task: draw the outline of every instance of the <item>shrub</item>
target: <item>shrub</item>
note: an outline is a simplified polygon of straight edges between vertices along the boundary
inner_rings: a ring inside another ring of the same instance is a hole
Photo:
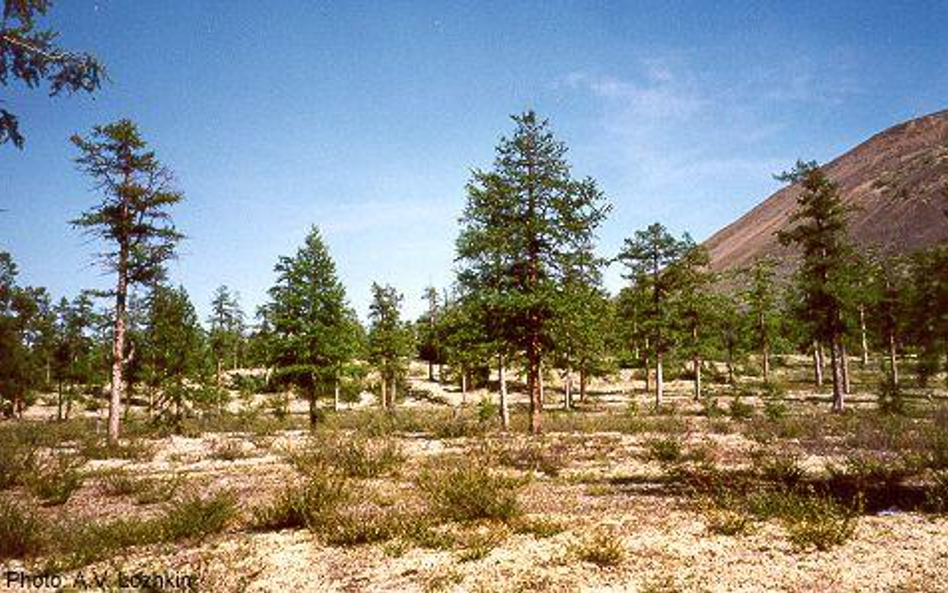
[[[603,567],[617,566],[625,559],[626,551],[619,537],[607,530],[599,530],[581,539],[571,549],[579,559]]]
[[[166,541],[175,541],[183,539],[203,539],[208,536],[223,531],[236,515],[237,511],[235,492],[228,490],[221,490],[205,498],[192,493],[170,506],[159,522],[158,526],[162,539]]]
[[[541,442],[529,441],[522,441],[518,443],[511,443],[501,447],[496,452],[497,460],[502,465],[526,471],[540,472],[552,477],[556,477],[567,464],[566,460],[565,447],[561,445],[547,445]]]
[[[136,518],[127,518],[104,522],[79,522],[66,526],[58,535],[59,539],[56,548],[56,553],[46,567],[51,572],[59,572],[71,570],[100,560],[129,547],[154,543],[160,540],[160,530],[156,529],[155,520],[147,520]]]
[[[82,486],[83,476],[79,468],[83,462],[74,456],[60,453],[47,460],[31,473],[27,480],[27,484],[31,492],[49,505],[62,505]]]
[[[518,480],[493,474],[475,459],[466,459],[446,464],[436,469],[426,468],[419,477],[417,483],[434,514],[446,520],[471,521],[482,519],[494,519],[507,522],[520,513],[516,490],[522,483]]]
[[[345,476],[335,472],[325,472],[310,474],[303,486],[291,486],[284,490],[273,503],[253,509],[254,527],[263,530],[276,530],[290,528],[306,527],[316,532],[320,531],[337,517],[339,507],[351,497],[350,486]]]
[[[170,476],[149,478],[141,478],[137,480],[135,496],[135,502],[140,505],[146,505],[169,501],[175,494],[185,481],[183,475],[176,473]]]
[[[754,470],[761,479],[791,489],[798,485],[805,475],[804,469],[800,466],[798,455],[791,453],[785,453],[774,450],[758,450],[753,456]]]
[[[226,461],[233,461],[250,457],[251,453],[246,450],[240,441],[230,439],[226,439],[215,444],[210,455],[211,459]]]
[[[764,414],[767,419],[773,422],[777,422],[787,417],[788,411],[786,403],[783,399],[773,398],[769,398],[764,401]]]
[[[551,537],[565,531],[565,526],[555,520],[540,516],[534,517],[523,517],[515,521],[512,526],[516,533],[527,534],[531,534],[539,538],[546,538]]]
[[[321,435],[310,440],[302,451],[296,451],[290,455],[290,460],[303,474],[323,473],[328,468],[333,468],[350,477],[357,478],[368,478],[377,477],[395,470],[404,462],[405,456],[397,442],[392,439],[370,440],[358,435],[348,437]]]
[[[898,384],[892,381],[892,377],[887,373],[880,378],[877,389],[878,393],[878,407],[880,412],[884,414],[894,415],[901,415],[905,413],[905,400],[902,392]]]
[[[80,442],[78,451],[79,455],[87,459],[99,460],[110,459],[143,460],[150,459],[154,451],[150,443],[140,440],[130,440],[113,444],[99,437],[93,435],[84,439]]]
[[[656,461],[664,465],[676,464],[684,460],[684,453],[682,444],[680,440],[676,438],[668,437],[669,438],[653,439],[646,442],[646,459]]]
[[[753,415],[753,406],[742,401],[742,397],[739,395],[733,398],[730,403],[728,412],[731,417],[736,420],[745,420],[749,418]]]
[[[143,486],[143,481],[135,477],[125,470],[121,468],[115,468],[100,474],[100,488],[106,496],[128,496],[140,492]]]
[[[6,427],[0,435],[3,444],[0,448],[0,490],[23,484],[28,476],[34,471],[36,465],[37,449],[36,436],[21,428]]]
[[[722,416],[725,412],[719,405],[716,397],[710,395],[706,395],[701,399],[702,413],[703,415],[709,418],[716,418]]]
[[[806,549],[811,546],[820,551],[825,551],[835,546],[843,544],[850,539],[855,530],[858,512],[841,505],[829,497],[817,495],[788,497],[781,519],[790,540],[798,549]]]
[[[926,492],[926,497],[925,506],[928,511],[936,513],[948,513],[948,471],[944,470],[934,471],[932,477],[932,484]]]
[[[477,412],[477,416],[480,423],[487,423],[493,421],[499,416],[499,407],[490,397],[483,397],[478,401]]]
[[[17,559],[35,556],[43,553],[48,548],[48,526],[41,518],[24,506],[10,501],[0,499],[0,559]]]

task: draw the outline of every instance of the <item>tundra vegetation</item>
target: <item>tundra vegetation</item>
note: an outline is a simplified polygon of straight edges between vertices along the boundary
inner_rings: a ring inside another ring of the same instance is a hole
[[[329,249],[314,225],[296,254],[277,259],[268,302],[250,317],[227,285],[216,290],[203,324],[185,287],[169,285],[164,268],[182,237],[172,224],[171,208],[184,208],[183,195],[130,120],[108,123],[74,138],[79,169],[93,180],[102,198],[71,222],[108,246],[98,260],[114,277],[114,289],[53,302],[45,288],[20,285],[13,255],[0,251],[0,559],[5,565],[38,574],[114,565],[130,572],[176,569],[197,575],[206,589],[337,587],[556,589],[586,585],[657,590],[834,583],[857,590],[865,573],[891,591],[948,588],[948,274],[948,242],[909,256],[885,259],[857,254],[847,241],[845,208],[836,186],[815,163],[800,162],[780,179],[801,187],[794,227],[779,239],[799,249],[802,264],[794,277],[782,278],[771,260],[725,275],[711,273],[707,253],[686,234],[678,238],[658,222],[631,232],[619,254],[599,254],[595,235],[611,208],[594,179],[574,177],[564,145],[541,116],[529,111],[513,116],[513,131],[499,141],[493,166],[472,171],[456,244],[457,282],[425,290],[426,311],[416,320],[404,319],[402,292],[374,282],[367,327],[350,305]],[[33,85],[42,77],[59,89],[94,90],[100,67],[89,57],[72,55],[80,62],[38,63],[16,75]],[[11,52],[34,61],[43,38],[30,37],[30,13],[45,10],[46,2],[6,2],[5,22],[21,21],[19,29],[0,30],[0,57]],[[603,288],[603,271],[614,262],[624,267],[626,284],[616,296]],[[0,142],[22,143],[14,118],[0,111]],[[847,547],[858,546],[860,569],[846,570]],[[831,371],[830,386],[822,382],[826,354]]]

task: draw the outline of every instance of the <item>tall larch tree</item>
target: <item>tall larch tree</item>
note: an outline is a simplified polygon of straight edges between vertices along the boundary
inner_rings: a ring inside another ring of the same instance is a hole
[[[694,241],[686,234],[680,239],[676,239],[660,223],[654,223],[644,230],[636,231],[633,237],[626,239],[623,249],[618,258],[627,268],[629,272],[625,276],[647,295],[642,313],[642,327],[647,337],[650,354],[655,366],[655,406],[662,406],[664,394],[663,363],[664,356],[673,343],[674,322],[671,301],[677,286],[676,269],[672,266],[694,248]]]
[[[797,209],[791,216],[792,228],[778,233],[780,244],[798,246],[802,253],[802,261],[798,275],[804,306],[803,312],[817,341],[829,345],[833,380],[833,412],[842,412],[844,408],[843,343],[845,328],[842,316],[847,288],[845,271],[850,250],[847,241],[845,211],[837,184],[830,180],[815,162],[798,161],[794,169],[776,177],[780,180],[799,185],[800,191],[797,201]]]
[[[211,313],[208,319],[209,333],[208,337],[216,368],[216,382],[220,387],[225,360],[230,359],[232,368],[236,369],[238,365],[239,351],[242,343],[245,326],[244,314],[240,306],[238,295],[230,290],[225,284],[215,290],[211,300]]]
[[[746,271],[747,285],[742,295],[747,308],[753,330],[753,340],[760,354],[764,383],[770,383],[770,361],[779,312],[777,308],[777,288],[775,282],[775,263],[772,259],[764,257],[755,261],[751,268]]]
[[[504,340],[515,350],[524,354],[530,405],[530,431],[538,434],[541,429],[541,366],[552,345],[558,293],[568,276],[578,281],[587,272],[596,230],[610,208],[592,179],[574,180],[566,158],[567,148],[553,137],[547,121],[530,111],[512,117],[516,127],[511,137],[503,137],[497,147],[493,170],[475,170],[467,187],[467,202],[461,221],[462,230],[457,241],[457,260],[460,266],[459,281],[467,292],[490,291],[491,301],[505,324]]]
[[[348,304],[344,287],[338,278],[335,265],[318,229],[312,227],[303,244],[294,257],[281,257],[276,266],[277,282],[269,291],[271,301],[264,309],[271,342],[272,366],[280,379],[301,389],[309,403],[309,417],[311,425],[315,425],[319,419],[317,396],[336,392],[344,366],[354,355],[357,337],[353,324],[354,315]]]
[[[104,268],[115,274],[115,289],[108,294],[114,297],[111,378],[108,438],[113,443],[119,438],[122,400],[125,388],[124,378],[127,301],[130,287],[136,284],[152,284],[164,276],[164,264],[175,255],[175,246],[183,237],[172,224],[169,208],[183,200],[183,195],[173,188],[173,177],[170,171],[159,163],[152,151],[148,150],[135,124],[129,120],[123,119],[114,123],[95,127],[87,137],[74,135],[71,140],[81,153],[75,160],[79,169],[93,178],[95,190],[101,194],[101,202],[81,214],[72,224],[104,242],[107,249],[97,257]]]
[[[370,359],[379,371],[381,395],[381,403],[384,408],[390,410],[394,409],[397,398],[397,385],[403,378],[407,369],[407,359],[411,351],[411,335],[401,318],[401,304],[404,297],[393,287],[373,283],[369,315],[370,326],[368,337]]]

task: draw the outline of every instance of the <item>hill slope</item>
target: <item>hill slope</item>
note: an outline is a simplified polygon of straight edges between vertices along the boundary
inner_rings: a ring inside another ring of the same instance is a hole
[[[839,184],[843,201],[854,208],[849,217],[849,230],[852,240],[863,250],[874,249],[884,254],[904,254],[923,249],[948,236],[948,221],[942,212],[947,206],[941,193],[948,176],[948,109],[894,126],[874,136],[823,167],[830,178]],[[704,243],[710,252],[712,268],[720,271],[748,266],[757,258],[766,255],[779,258],[785,271],[792,266],[796,253],[779,245],[775,233],[790,226],[789,217],[795,209],[799,188],[789,187],[776,192],[746,214],[715,234]]]

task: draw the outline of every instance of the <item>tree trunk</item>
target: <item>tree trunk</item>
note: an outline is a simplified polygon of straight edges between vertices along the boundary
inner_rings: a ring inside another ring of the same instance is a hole
[[[563,390],[564,394],[564,398],[563,402],[564,410],[569,410],[572,408],[571,395],[571,377],[569,372],[565,370],[564,375],[564,385]]]
[[[694,358],[693,363],[695,375],[694,384],[694,397],[695,401],[700,401],[702,394],[702,371],[701,364],[702,364],[700,355],[696,355]]]
[[[897,388],[898,387],[899,377],[896,354],[896,340],[894,332],[890,330],[888,333],[888,351],[890,380],[893,386]]]
[[[581,368],[579,371],[579,398],[581,402],[585,402],[587,389],[587,374],[584,369]]]
[[[115,312],[112,355],[112,369],[110,393],[108,428],[108,441],[112,444],[117,443],[120,435],[121,403],[124,396],[125,387],[124,380],[124,356],[126,332],[126,304],[128,280],[127,275],[127,247],[123,245],[120,249],[118,268],[118,276],[116,292]]]
[[[467,380],[467,373],[466,369],[463,369],[461,375],[461,380],[462,402],[462,406],[465,406],[467,401],[467,393],[468,389]]]
[[[662,352],[656,352],[656,360],[655,395],[655,402],[656,410],[659,409],[663,402],[663,391],[664,387],[663,382],[663,369]]]
[[[380,384],[381,392],[381,405],[383,409],[388,409],[387,392],[387,378],[382,374]]]
[[[309,395],[309,421],[311,427],[315,427],[318,421],[317,400],[315,388],[311,388]]]
[[[429,360],[428,363],[428,378],[429,382],[433,382],[434,380],[434,366],[433,362]]]
[[[848,353],[844,342],[840,341],[840,349],[842,366],[843,392],[847,395],[851,393],[851,379],[849,364]]]
[[[389,409],[394,410],[395,408],[397,396],[397,377],[393,375],[391,379],[391,384],[390,395],[389,399],[388,404]]]
[[[762,355],[763,379],[765,383],[770,383],[770,346],[769,341],[765,338],[763,342]]]
[[[505,361],[502,354],[499,358],[499,366],[498,371],[500,395],[500,413],[503,429],[506,430],[509,428],[509,416],[507,386],[506,380]]]
[[[817,389],[823,386],[823,367],[824,366],[823,359],[822,347],[820,343],[814,340],[813,347],[813,356],[815,379]]]
[[[541,412],[544,410],[545,404],[545,383],[544,381],[542,364],[538,370],[539,394],[539,408]]]
[[[832,412],[841,413],[844,409],[844,398],[842,360],[841,362],[842,350],[839,338],[834,336],[831,341],[831,359],[833,390]]]
[[[340,384],[338,376],[335,381],[334,388],[333,411],[338,413],[340,402]]]
[[[869,361],[869,357],[866,325],[865,318],[865,309],[863,305],[859,305],[859,317],[861,337],[861,363],[864,368],[868,366]]]
[[[529,395],[529,402],[530,420],[529,427],[532,434],[539,434],[541,431],[542,389],[540,377],[540,359],[539,348],[535,338],[533,338],[527,350],[527,384]]]

